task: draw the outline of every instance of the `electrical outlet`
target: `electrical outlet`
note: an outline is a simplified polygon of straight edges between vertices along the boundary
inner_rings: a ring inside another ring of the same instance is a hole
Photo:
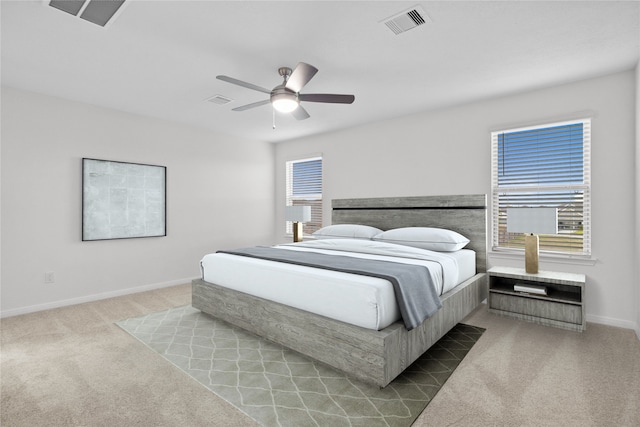
[[[45,272],[45,277],[44,282],[47,284],[51,284],[55,283],[55,273],[51,271],[52,272]]]

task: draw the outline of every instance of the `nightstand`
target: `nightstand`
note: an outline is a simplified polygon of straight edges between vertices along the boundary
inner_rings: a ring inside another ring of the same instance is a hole
[[[541,271],[537,274],[527,274],[524,269],[505,267],[494,267],[488,270],[489,284],[489,295],[488,300],[489,312],[545,325],[583,332],[586,328],[585,309],[585,288],[586,280],[585,275],[581,274]],[[529,291],[518,291],[522,289]]]

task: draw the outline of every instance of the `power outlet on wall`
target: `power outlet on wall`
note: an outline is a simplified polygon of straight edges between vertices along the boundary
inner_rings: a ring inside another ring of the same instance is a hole
[[[55,283],[55,273],[51,271],[49,272],[45,272],[44,281],[47,284],[51,284]]]

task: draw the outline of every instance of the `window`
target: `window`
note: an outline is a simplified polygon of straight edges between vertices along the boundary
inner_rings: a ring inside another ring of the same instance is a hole
[[[322,227],[322,157],[315,157],[286,162],[286,206],[299,205],[311,206],[311,221],[304,224],[304,230],[305,234],[313,233]],[[291,221],[287,221],[286,226],[286,234],[292,234],[292,225]]]
[[[558,235],[540,235],[540,250],[565,255],[590,255],[590,119],[570,122],[558,123],[535,127],[492,132],[492,156],[493,250],[524,247],[524,236],[519,233],[506,233],[507,207],[555,207],[558,212]]]

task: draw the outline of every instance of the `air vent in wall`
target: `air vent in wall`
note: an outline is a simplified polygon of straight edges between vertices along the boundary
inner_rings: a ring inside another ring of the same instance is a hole
[[[418,5],[393,16],[382,21],[387,27],[397,35],[424,24],[430,20],[428,16],[422,7]]]
[[[49,3],[50,6],[101,26],[105,26],[121,8],[126,0],[51,0]]]

